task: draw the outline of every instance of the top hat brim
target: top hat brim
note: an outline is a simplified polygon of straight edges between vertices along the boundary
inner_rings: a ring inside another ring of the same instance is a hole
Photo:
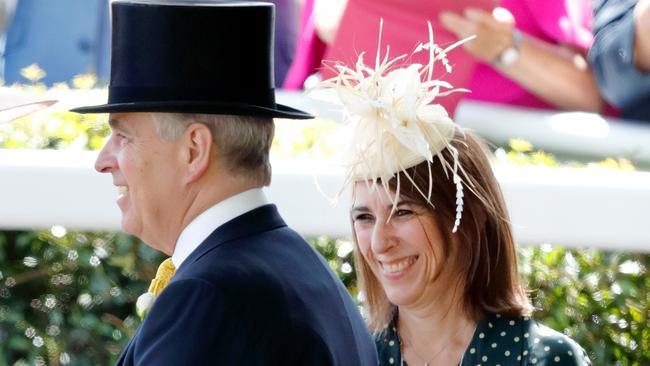
[[[183,113],[208,114],[237,115],[293,119],[311,119],[315,117],[303,111],[279,104],[274,108],[241,103],[235,103],[208,101],[203,102],[199,101],[166,101],[162,102],[152,101],[146,102],[110,103],[101,105],[87,106],[71,109],[72,112],[83,113],[116,113],[139,112]]]
[[[310,114],[276,103],[273,70],[274,5],[270,3],[234,3],[208,2],[189,3],[116,1],[111,1],[112,21],[111,74],[107,104],[81,107],[71,110],[80,113],[148,112],[246,115],[256,117],[299,119],[314,118]]]

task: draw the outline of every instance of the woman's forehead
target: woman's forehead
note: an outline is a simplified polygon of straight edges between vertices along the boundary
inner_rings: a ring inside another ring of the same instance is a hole
[[[401,194],[397,200],[395,200],[395,192],[392,190],[387,190],[380,185],[373,186],[364,182],[360,182],[355,188],[353,200],[353,205],[356,209],[362,206],[366,208],[371,206],[374,207],[384,207],[389,210],[391,210],[397,206],[410,205],[415,205],[422,206],[422,203],[416,200]]]
[[[396,198],[394,190],[387,190],[380,184],[374,184],[371,182],[364,181],[360,181],[355,184],[354,193],[354,202],[372,202],[377,201],[382,202],[392,202]]]

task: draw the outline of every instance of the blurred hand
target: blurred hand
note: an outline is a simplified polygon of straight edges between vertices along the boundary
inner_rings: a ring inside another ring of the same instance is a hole
[[[476,38],[463,44],[464,48],[475,57],[481,60],[489,63],[493,61],[507,48],[513,46],[513,33],[515,26],[514,16],[504,8],[496,8],[491,14],[483,10],[472,8],[466,8],[462,16],[451,12],[442,12],[439,17],[442,24],[445,29],[455,34],[461,39],[469,36],[476,35]]]
[[[314,7],[315,25],[317,34],[322,41],[329,45],[333,43],[339,26],[340,21],[347,5],[347,0],[315,0]]]
[[[650,0],[639,0],[634,9],[635,25],[634,62],[637,67],[646,72],[650,72]]]

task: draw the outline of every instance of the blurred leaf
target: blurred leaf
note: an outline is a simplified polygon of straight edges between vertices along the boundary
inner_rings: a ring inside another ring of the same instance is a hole
[[[23,68],[20,70],[20,74],[29,81],[33,83],[35,83],[46,76],[46,72],[42,69],[36,64],[35,63]]]
[[[521,139],[510,139],[509,141],[509,145],[511,149],[517,152],[528,152],[532,151],[533,147],[531,143],[525,140]]]

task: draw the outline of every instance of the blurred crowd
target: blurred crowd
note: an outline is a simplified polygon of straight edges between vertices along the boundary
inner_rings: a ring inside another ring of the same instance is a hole
[[[411,54],[418,43],[428,40],[427,21],[432,24],[435,42],[443,47],[472,35],[476,37],[448,55],[453,72],[447,75],[444,69],[436,76],[449,81],[454,87],[467,88],[472,93],[456,93],[439,101],[452,113],[461,98],[531,108],[588,111],[635,120],[650,121],[650,0],[427,0],[275,0],[276,8],[275,50],[275,84],[286,89],[302,89],[334,74],[333,63],[340,62],[353,66],[363,50],[365,63],[374,61],[377,50],[383,57],[388,51],[391,58],[403,54]],[[7,85],[21,80],[20,69],[34,62],[47,71],[46,84],[70,80],[76,73],[95,72],[101,80],[108,80],[110,39],[108,0],[0,0],[0,48],[3,64],[1,76]],[[418,55],[403,59],[404,63],[421,62]],[[378,49],[380,19],[383,19],[381,48]]]

